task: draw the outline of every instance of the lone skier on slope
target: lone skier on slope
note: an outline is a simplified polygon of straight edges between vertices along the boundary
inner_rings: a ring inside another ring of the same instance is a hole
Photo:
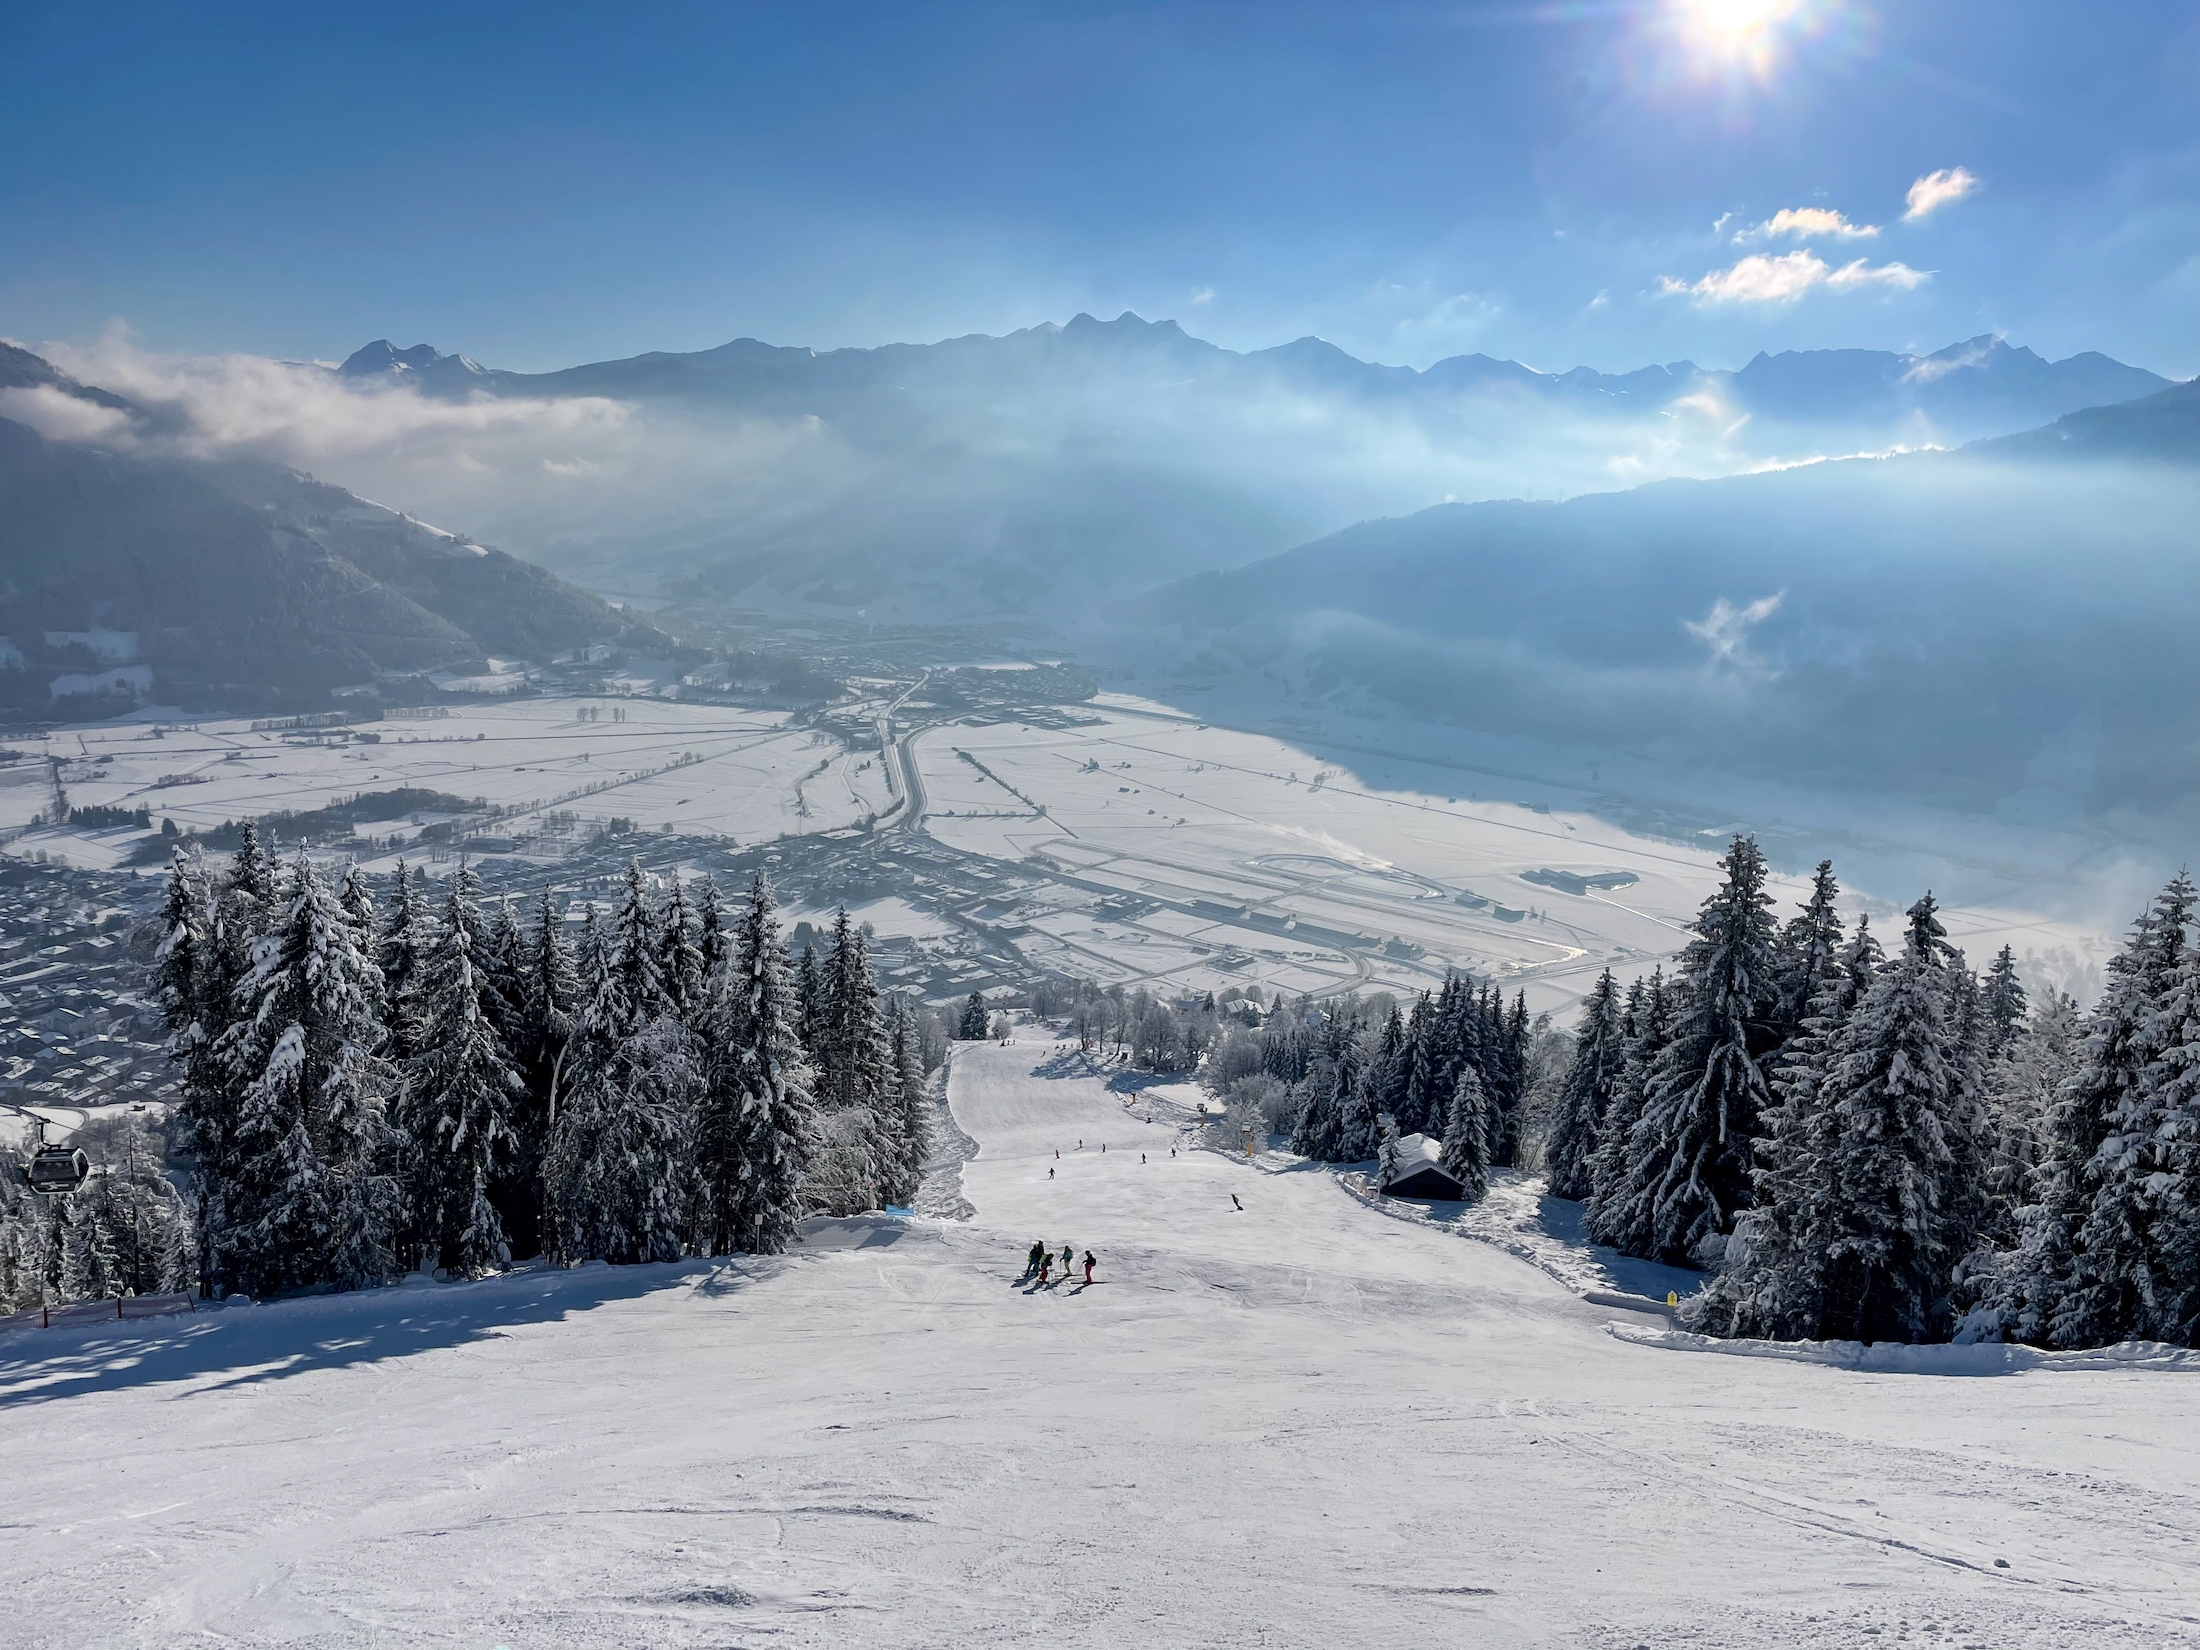
[[[1236,1193],[1232,1192],[1231,1196],[1234,1208],[1238,1212],[1243,1212],[1243,1206]]]

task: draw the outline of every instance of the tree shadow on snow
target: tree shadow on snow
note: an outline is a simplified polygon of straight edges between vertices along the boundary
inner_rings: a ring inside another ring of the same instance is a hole
[[[1032,1076],[1051,1079],[1103,1076],[1113,1069],[1113,1063],[1078,1051],[1074,1046],[1066,1051],[1052,1051],[1032,1068]]]
[[[398,1286],[249,1306],[210,1306],[192,1314],[99,1327],[27,1331],[0,1344],[0,1410],[105,1392],[227,1376],[193,1390],[212,1391],[248,1387],[322,1370],[349,1368],[499,1337],[514,1327],[565,1320],[604,1305],[681,1287],[716,1300],[771,1275],[786,1263],[780,1258],[741,1257],[621,1267],[594,1264],[573,1270],[531,1269],[469,1283]]]

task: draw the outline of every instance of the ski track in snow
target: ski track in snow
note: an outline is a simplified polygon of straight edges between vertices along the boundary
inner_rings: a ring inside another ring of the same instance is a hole
[[[1753,1357],[1678,1357],[1607,1333],[1609,1315],[1500,1249],[1371,1211],[1323,1171],[1256,1173],[1126,1109],[1121,1095],[1040,1046],[958,1047],[949,1099],[977,1154],[960,1165],[969,1221],[825,1221],[786,1258],[510,1275],[0,1341],[10,1646],[233,1644],[301,1646],[1594,1646],[2070,1646],[2200,1644],[2200,1454],[2189,1447],[2194,1387],[2173,1375],[2121,1367],[1962,1380]],[[1036,1290],[1016,1276],[1038,1237],[1098,1253],[1100,1283]]]

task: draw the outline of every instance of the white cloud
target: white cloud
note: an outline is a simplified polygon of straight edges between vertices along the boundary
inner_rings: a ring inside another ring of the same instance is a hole
[[[1931,272],[1918,270],[1898,261],[1871,267],[1861,258],[1830,272],[1826,277],[1826,284],[1837,291],[1877,286],[1903,290],[1913,290],[1929,281]]]
[[[1910,187],[1907,194],[1904,221],[1916,221],[1975,192],[1979,186],[1979,180],[1963,166],[1937,170],[1918,178]]]
[[[1735,244],[1778,239],[1834,239],[1847,240],[1877,237],[1881,231],[1877,225],[1852,223],[1837,209],[1807,207],[1782,209],[1764,222],[1739,231],[1732,237]]]
[[[1975,341],[1956,354],[1917,359],[1904,375],[1904,381],[1924,384],[1935,382],[1953,373],[1979,367],[1991,357],[1994,342],[1998,342],[1998,335],[1992,339]]]
[[[178,414],[159,443],[196,456],[252,455],[304,468],[363,455],[405,455],[416,462],[459,464],[475,444],[490,454],[502,446],[584,441],[625,427],[633,414],[627,405],[604,399],[490,398],[443,400],[423,395],[412,386],[356,385],[318,367],[241,354],[178,358],[141,351],[121,329],[112,329],[88,349],[49,343],[39,352],[79,380],[109,388],[144,406]]]
[[[1927,281],[1931,275],[1896,261],[1874,267],[1861,258],[1835,268],[1811,251],[1798,250],[1778,255],[1754,254],[1743,258],[1727,269],[1711,271],[1693,284],[1670,277],[1661,278],[1660,291],[1667,295],[1685,295],[1707,303],[1756,303],[1793,302],[1817,286],[1841,292],[1873,287],[1911,290]]]
[[[31,427],[50,440],[80,442],[128,441],[131,419],[125,412],[75,397],[51,385],[0,388],[0,416]]]
[[[1766,664],[1748,646],[1752,630],[1780,607],[1785,591],[1757,599],[1740,608],[1725,597],[1718,598],[1702,620],[1683,620],[1687,631],[1705,644],[1712,666],[1723,666],[1751,674],[1767,674]]]
[[[1410,289],[1393,286],[1376,297],[1379,302],[1395,292],[1403,301],[1404,312],[1395,319],[1391,331],[1391,346],[1404,360],[1432,360],[1482,342],[1501,311],[1495,301],[1474,292],[1461,292],[1439,297],[1426,285]]]
[[[1211,286],[1206,286],[1192,292],[1188,300],[1190,307],[1204,307],[1211,304],[1215,296],[1215,289]]]

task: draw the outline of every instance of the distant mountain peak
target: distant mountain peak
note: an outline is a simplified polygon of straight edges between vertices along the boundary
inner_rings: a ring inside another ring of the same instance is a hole
[[[1088,312],[1078,312],[1060,331],[1071,334],[1093,332],[1135,335],[1158,334],[1175,337],[1186,336],[1176,321],[1169,319],[1150,322],[1127,308],[1112,321],[1101,321]]]
[[[408,378],[483,376],[486,369],[464,355],[439,353],[432,345],[424,343],[401,349],[385,338],[372,341],[353,353],[336,369],[338,376],[349,379],[379,377]]]

